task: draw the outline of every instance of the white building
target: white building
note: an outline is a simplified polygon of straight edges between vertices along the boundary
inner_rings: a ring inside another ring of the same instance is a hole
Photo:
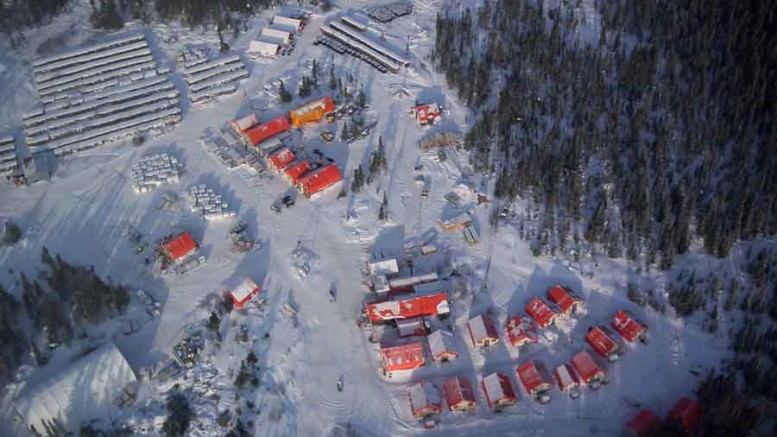
[[[249,57],[255,58],[261,56],[267,57],[276,55],[281,47],[278,44],[270,42],[259,40],[254,40],[250,42],[249,47],[247,53]]]
[[[109,343],[72,363],[69,367],[36,386],[14,402],[15,411],[28,427],[34,427],[40,434],[46,434],[44,423],[57,423],[67,430],[76,431],[83,422],[102,415],[113,407],[116,400],[120,398],[128,384],[136,382],[136,377],[125,358],[113,343]]]
[[[278,25],[286,26],[292,28],[296,31],[298,31],[302,25],[302,21],[298,19],[291,18],[279,15],[276,15],[273,20],[273,24]]]
[[[290,33],[286,31],[275,29],[268,27],[264,27],[261,32],[261,37],[272,38],[280,40],[284,45],[289,43],[290,39]]]
[[[370,274],[374,276],[380,275],[387,276],[395,275],[399,273],[399,269],[398,264],[396,259],[387,259],[369,263]]]

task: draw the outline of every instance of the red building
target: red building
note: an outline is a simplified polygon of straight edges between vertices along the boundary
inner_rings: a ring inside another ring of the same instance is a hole
[[[484,348],[499,343],[500,339],[496,328],[491,318],[486,315],[480,315],[468,321],[467,326],[468,332],[473,345],[478,348]]]
[[[535,321],[539,327],[544,329],[553,324],[555,321],[558,314],[553,311],[540,297],[534,297],[525,305],[525,310],[530,317]]]
[[[423,104],[415,106],[411,109],[412,114],[416,119],[420,126],[424,126],[434,124],[442,115],[442,111],[436,103],[430,104]]]
[[[448,314],[450,311],[446,293],[438,293],[433,295],[412,297],[411,298],[395,301],[388,301],[365,305],[365,312],[370,321],[375,324],[384,323],[391,320]]]
[[[610,361],[617,361],[619,357],[620,346],[611,336],[608,332],[607,328],[603,326],[592,326],[585,335],[586,342],[599,354]]]
[[[500,373],[493,373],[483,378],[482,385],[489,409],[497,409],[517,404],[517,397],[511,382],[508,376]]]
[[[308,173],[299,180],[297,186],[301,193],[308,198],[333,186],[344,179],[338,166],[334,164],[330,164]]]
[[[432,358],[435,361],[449,361],[458,357],[458,352],[456,348],[454,335],[448,331],[440,329],[431,333],[428,337],[428,341]]]
[[[291,128],[288,118],[284,115],[283,115],[260,125],[250,128],[243,133],[243,137],[253,146],[257,146],[262,142],[287,131]]]
[[[579,387],[580,383],[577,375],[574,369],[569,364],[562,364],[557,367],[554,372],[554,377],[560,391],[567,393],[570,397],[574,399],[578,398],[580,394]]]
[[[647,326],[635,318],[630,312],[622,310],[618,310],[611,321],[611,325],[626,341],[631,342],[644,339],[647,331]]]
[[[602,384],[607,382],[607,372],[599,366],[591,355],[586,351],[584,350],[572,357],[572,364],[575,370],[582,380],[592,388],[596,389]]]
[[[444,396],[447,404],[450,411],[473,411],[476,407],[477,403],[473,388],[469,379],[462,376],[458,376],[449,379],[444,383],[443,388]]]
[[[521,365],[517,369],[517,373],[518,377],[525,389],[527,393],[536,399],[541,403],[547,403],[551,398],[545,393],[552,389],[553,385],[552,381],[545,367],[541,362],[534,360],[530,360]]]
[[[547,295],[548,300],[556,305],[560,310],[562,314],[569,315],[577,312],[581,310],[583,305],[583,300],[567,288],[560,285],[557,285],[548,290]]]
[[[643,410],[638,413],[624,425],[622,432],[622,437],[659,437],[659,433],[662,425],[661,419],[650,410]]]
[[[195,253],[197,249],[197,244],[191,236],[190,234],[185,232],[174,238],[168,240],[161,245],[164,253],[170,261],[175,262],[181,261]]]
[[[294,153],[287,147],[283,147],[273,152],[267,157],[267,161],[269,168],[277,171],[281,171],[294,161],[296,157]]]
[[[403,371],[416,369],[425,365],[425,360],[423,347],[422,343],[413,343],[411,344],[381,348],[381,354],[383,365],[384,375],[391,377],[392,372],[397,371]]]
[[[440,394],[437,389],[433,385],[422,382],[412,386],[409,391],[409,396],[412,414],[415,418],[420,419],[433,415],[440,414],[442,409]]]
[[[248,301],[249,301],[260,292],[260,287],[250,278],[246,278],[245,280],[232,290],[231,290],[229,295],[232,301],[234,308],[238,309],[243,308]]]
[[[303,160],[291,164],[284,168],[282,172],[283,176],[287,181],[293,185],[296,185],[303,175],[311,169],[310,164],[307,160]]]
[[[678,401],[669,413],[667,420],[679,423],[686,433],[691,433],[699,426],[703,417],[703,411],[696,401],[688,398],[681,398]]]
[[[521,347],[526,344],[539,342],[539,338],[536,331],[536,327],[530,319],[519,316],[515,316],[507,320],[505,325],[508,342],[515,347]]]

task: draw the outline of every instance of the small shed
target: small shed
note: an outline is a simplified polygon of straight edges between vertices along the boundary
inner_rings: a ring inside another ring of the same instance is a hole
[[[624,425],[622,432],[622,437],[659,437],[662,424],[661,418],[651,411],[646,409],[639,412]]]
[[[385,275],[377,275],[373,277],[373,289],[376,293],[381,294],[385,294],[390,291],[389,282]]]
[[[444,330],[438,330],[431,333],[428,337],[428,341],[432,358],[435,361],[441,361],[446,362],[458,357],[458,352],[455,345],[455,338],[452,332]]]
[[[593,357],[584,349],[572,357],[572,364],[575,370],[582,380],[592,388],[595,389],[599,387],[602,383],[607,383],[607,372],[597,364]]]
[[[703,417],[703,412],[697,401],[687,398],[680,398],[670,412],[667,419],[669,421],[677,422],[687,433],[690,433],[699,426]]]
[[[396,322],[400,337],[425,336],[428,334],[427,325],[423,317],[416,317],[418,318],[401,319],[397,319]]]
[[[457,376],[447,380],[444,384],[443,389],[445,399],[450,411],[474,411],[476,407],[477,403],[473,388],[471,382],[467,377],[461,376]]]
[[[496,328],[491,318],[486,315],[481,315],[469,320],[467,324],[467,328],[473,345],[478,348],[484,348],[499,343],[500,339]]]
[[[382,275],[388,277],[399,273],[399,268],[397,260],[394,258],[390,259],[386,259],[377,261],[370,262],[368,265],[369,269],[371,275]]]
[[[611,336],[606,327],[602,326],[594,326],[589,328],[589,329],[585,336],[586,341],[598,354],[612,362],[619,359],[620,346]]]
[[[425,382],[421,382],[410,387],[409,396],[412,414],[415,418],[420,419],[441,413],[442,408],[440,395],[438,389],[431,384]]]
[[[176,262],[182,261],[196,252],[197,248],[197,244],[188,232],[184,232],[175,237],[168,240],[162,244],[162,249],[164,253],[171,261]]]
[[[551,309],[540,297],[534,297],[526,304],[525,309],[527,313],[537,324],[540,328],[544,329],[555,323],[558,314]]]
[[[578,398],[580,394],[579,389],[579,385],[580,385],[578,377],[574,369],[569,364],[561,364],[554,371],[554,378],[560,391],[569,394],[570,397],[574,399]]]
[[[423,346],[421,342],[403,345],[381,348],[381,352],[384,374],[390,378],[393,371],[403,371],[416,369],[425,365],[425,360]]]
[[[618,310],[611,321],[611,325],[626,341],[631,342],[638,340],[644,340],[647,330],[647,326],[634,317],[630,312],[622,310]]]
[[[483,378],[482,385],[489,409],[499,409],[517,404],[517,398],[512,384],[508,376],[501,373],[495,372]]]
[[[260,292],[260,286],[255,283],[251,278],[246,278],[236,287],[230,291],[230,297],[234,308],[238,309],[243,308],[248,301],[249,301]]]
[[[531,360],[524,363],[517,368],[517,373],[518,377],[528,394],[535,398],[542,403],[546,403],[551,399],[545,392],[551,390],[553,386],[552,381],[545,367],[541,362],[535,360]]]
[[[547,296],[548,300],[556,305],[562,314],[567,315],[581,311],[583,306],[583,300],[569,289],[560,285],[556,285],[547,291]]]
[[[419,125],[423,126],[435,124],[433,123],[442,117],[442,112],[439,106],[435,102],[430,104],[422,104],[414,106],[411,110],[412,113]]]
[[[527,344],[539,342],[539,338],[534,324],[531,319],[520,316],[515,316],[507,319],[505,326],[508,342],[515,347],[521,347]]]

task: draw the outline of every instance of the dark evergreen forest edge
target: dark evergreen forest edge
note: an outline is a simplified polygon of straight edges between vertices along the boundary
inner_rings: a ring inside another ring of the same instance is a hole
[[[777,261],[774,243],[761,244],[777,232],[777,135],[774,122],[777,111],[777,34],[777,3],[767,0],[596,0],[593,5],[603,19],[599,37],[587,42],[579,38],[584,18],[579,0],[562,0],[556,8],[545,7],[542,0],[493,0],[474,10],[448,2],[437,16],[435,49],[431,59],[478,118],[464,140],[474,170],[496,176],[495,196],[503,199],[526,198],[532,210],[520,223],[521,236],[532,241],[534,255],[549,254],[585,240],[595,251],[633,261],[637,273],[655,266],[668,270],[672,283],[665,289],[668,302],[680,317],[706,312],[705,327],[714,334],[724,318],[735,355],[720,374],[710,373],[701,380],[696,393],[707,413],[702,436],[742,435],[760,425],[777,430],[773,422],[761,422],[777,398],[773,381],[777,376]],[[702,242],[706,252],[722,260],[707,270],[674,266],[677,256],[688,252],[695,240]],[[630,283],[628,298],[659,311],[665,310],[661,294]],[[536,229],[525,229],[523,220],[534,220]],[[661,435],[677,435],[667,428]]]

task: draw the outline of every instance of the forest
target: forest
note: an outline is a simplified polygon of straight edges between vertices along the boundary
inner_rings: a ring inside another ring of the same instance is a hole
[[[567,237],[583,238],[601,248],[608,256],[635,258],[644,253],[648,263],[669,269],[677,255],[687,252],[693,239],[700,236],[707,252],[725,257],[735,242],[774,234],[777,229],[777,134],[773,121],[777,111],[777,94],[772,84],[777,80],[777,33],[771,31],[775,26],[777,3],[765,0],[726,1],[678,0],[598,0],[593,2],[602,22],[598,38],[580,38],[587,18],[580,11],[581,1],[561,1],[556,9],[545,8],[542,1],[526,0],[485,2],[480,9],[438,15],[434,61],[461,100],[477,110],[479,118],[465,139],[465,147],[471,150],[474,169],[497,176],[496,195],[503,198],[530,197],[542,206],[542,223],[548,244],[563,245]]]

